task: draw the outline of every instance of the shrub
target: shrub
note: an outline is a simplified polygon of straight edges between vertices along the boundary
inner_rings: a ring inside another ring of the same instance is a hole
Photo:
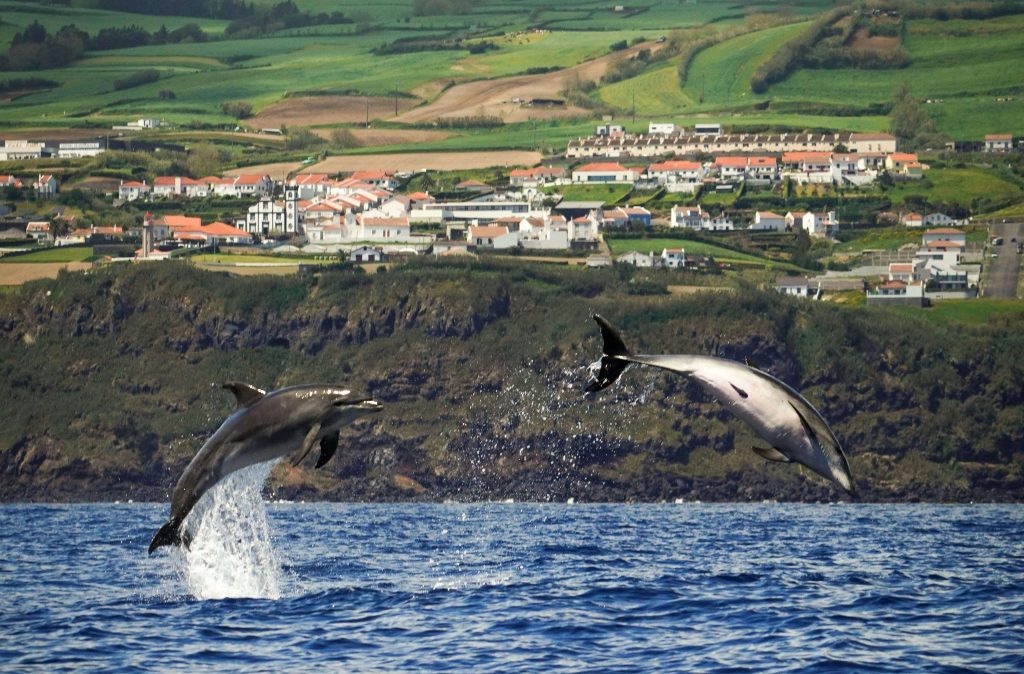
[[[221,106],[223,113],[239,119],[250,117],[252,113],[252,104],[244,101],[225,101]]]
[[[160,77],[159,71],[155,69],[146,69],[132,73],[125,77],[114,81],[113,86],[114,90],[118,91],[135,87],[157,81]]]

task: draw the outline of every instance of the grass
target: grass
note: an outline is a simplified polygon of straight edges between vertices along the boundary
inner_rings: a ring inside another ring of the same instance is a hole
[[[996,170],[981,168],[936,168],[925,172],[925,180],[902,183],[888,193],[893,204],[901,204],[910,196],[923,196],[934,202],[956,202],[969,206],[982,199],[989,199],[998,201],[1024,199],[1024,194],[1019,185],[1004,178]]]
[[[329,264],[337,261],[319,259],[315,256],[240,254],[202,253],[189,256],[189,260],[197,263],[220,264],[263,264],[272,263],[281,264],[285,263],[300,264]]]
[[[630,194],[633,188],[629,185],[615,184],[617,185],[572,185],[557,189],[562,195],[564,201],[600,201],[609,205],[620,201]]]
[[[976,299],[972,300],[956,300],[934,301],[931,308],[924,310],[907,307],[893,307],[892,310],[921,315],[931,321],[938,323],[944,323],[955,322],[972,325],[982,325],[987,323],[997,316],[1017,316],[1024,313],[1024,303],[1016,300],[990,299]]]
[[[605,240],[614,255],[619,255],[634,251],[642,253],[659,253],[666,248],[683,248],[687,253],[714,256],[717,261],[760,265],[792,271],[802,271],[799,267],[791,264],[779,262],[699,241],[674,238],[615,238]]]
[[[7,262],[12,263],[44,263],[67,262],[80,262],[89,260],[93,255],[92,247],[69,247],[48,248],[23,254],[6,255],[0,259],[0,264]]]

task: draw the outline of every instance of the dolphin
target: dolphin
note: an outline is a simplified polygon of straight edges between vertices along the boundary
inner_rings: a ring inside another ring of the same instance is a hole
[[[723,402],[731,412],[749,425],[768,444],[769,448],[753,447],[753,451],[770,461],[799,463],[836,484],[852,496],[856,492],[847,459],[837,439],[825,419],[802,395],[785,383],[765,372],[745,364],[721,358],[695,355],[633,355],[626,347],[620,335],[605,319],[595,313],[593,317],[600,326],[604,343],[602,358],[590,366],[590,378],[584,389],[585,393],[595,392],[611,386],[630,364],[648,365],[682,374],[693,379],[709,394]]]
[[[318,441],[321,453],[314,467],[320,468],[335,454],[339,443],[338,430],[360,417],[379,412],[383,406],[371,399],[353,396],[350,390],[332,385],[300,385],[283,388],[269,393],[244,383],[230,381],[222,386],[236,395],[237,408],[206,442],[187,466],[177,482],[172,495],[170,520],[156,532],[149,546],[150,555],[160,546],[188,544],[187,532],[181,532],[184,520],[205,493],[227,475],[252,465],[280,458],[298,449],[299,455],[292,465],[298,465]]]

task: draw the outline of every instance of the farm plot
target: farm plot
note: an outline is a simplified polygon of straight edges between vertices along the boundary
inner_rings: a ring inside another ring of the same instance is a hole
[[[396,116],[396,107],[399,113],[410,109],[419,103],[418,99],[403,97],[359,96],[303,96],[286,99],[262,109],[257,115],[245,120],[246,125],[255,128],[271,128],[328,125],[333,124],[358,123]]]

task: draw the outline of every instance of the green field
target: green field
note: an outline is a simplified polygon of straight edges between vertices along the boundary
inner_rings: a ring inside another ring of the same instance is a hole
[[[931,202],[955,202],[968,206],[979,204],[981,200],[991,200],[997,202],[1004,200],[1018,200],[1024,197],[1024,192],[1019,185],[1002,176],[995,169],[971,168],[934,168],[925,173],[925,181],[919,182],[913,181],[901,184],[889,193],[890,198],[894,204],[902,204],[907,197],[915,195],[926,196]]]
[[[717,261],[759,265],[791,271],[802,271],[797,267],[791,264],[779,262],[699,241],[673,238],[610,238],[605,240],[614,255],[620,255],[633,251],[644,253],[658,253],[667,248],[683,248],[687,253],[714,256]]]
[[[601,201],[606,204],[614,204],[627,196],[633,189],[631,185],[584,185],[580,184],[557,188],[557,192],[563,195],[563,201]]]
[[[32,93],[0,104],[0,126],[10,129],[80,127],[105,128],[143,116],[156,116],[174,124],[232,126],[238,122],[221,111],[223,101],[243,100],[258,110],[300,93],[389,95],[395,93],[435,95],[439,84],[525,73],[532,68],[568,67],[608,53],[612,44],[670,35],[695,37],[732,36],[694,55],[682,85],[678,71],[680,56],[654,63],[637,76],[602,86],[590,94],[598,106],[592,118],[612,109],[633,130],[642,130],[651,117],[686,125],[710,119],[738,128],[823,128],[856,131],[888,130],[889,120],[882,115],[838,116],[835,110],[885,104],[896,86],[906,81],[942,131],[957,139],[978,138],[989,132],[1024,132],[1024,74],[1018,66],[1024,59],[1024,14],[981,20],[907,20],[904,46],[913,61],[907,68],[885,70],[801,69],[757,97],[749,89],[750,76],[776,50],[810,25],[810,19],[835,4],[826,0],[811,0],[779,8],[750,0],[730,3],[654,0],[615,12],[614,5],[595,0],[555,4],[545,0],[496,0],[475,4],[466,12],[453,15],[416,16],[412,0],[391,0],[364,8],[323,0],[299,0],[300,10],[345,12],[355,22],[292,29],[253,39],[222,39],[228,22],[194,17],[151,16],[90,9],[88,0],[73,0],[68,7],[13,0],[0,0],[0,45],[36,19],[52,31],[71,22],[92,34],[105,27],[138,25],[148,30],[197,23],[210,37],[209,42],[149,46],[90,53],[69,67],[55,70],[5,73],[4,78],[41,77],[61,82],[57,89]],[[392,151],[521,148],[561,150],[570,139],[592,132],[592,121],[573,120],[553,123],[511,124],[496,130],[460,130],[443,141],[388,148]],[[409,39],[463,41],[463,48],[375,56],[372,49]],[[151,67],[161,72],[159,81],[115,92],[114,80]],[[497,49],[470,55],[469,44],[490,43]],[[174,92],[174,100],[159,97],[161,90]]]
[[[931,321],[943,324],[954,322],[976,325],[982,325],[988,323],[994,318],[1000,316],[1017,316],[1024,313],[1024,303],[1013,300],[975,299],[973,300],[947,300],[934,302],[932,307],[924,310],[908,307],[894,307],[889,310],[904,312],[910,314],[922,316]]]
[[[80,262],[89,260],[93,254],[92,247],[58,247],[56,248],[48,248],[23,254],[7,255],[0,257],[0,263],[44,263],[67,262]]]

